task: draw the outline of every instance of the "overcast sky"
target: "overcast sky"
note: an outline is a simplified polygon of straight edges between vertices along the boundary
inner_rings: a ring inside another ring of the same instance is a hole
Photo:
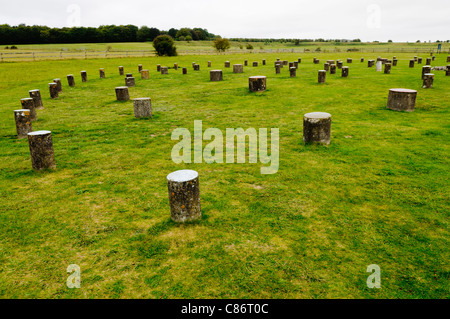
[[[23,23],[30,25],[45,25],[53,27],[78,26],[96,26],[110,24],[129,24],[154,27],[164,31],[170,28],[195,27],[207,28],[209,32],[225,37],[284,38],[299,38],[352,39],[359,38],[363,41],[380,40],[407,41],[450,40],[450,0],[315,0],[278,0],[274,1],[260,0],[233,0],[227,1],[205,0],[66,0],[20,0],[2,1],[0,12],[0,24],[16,25]]]

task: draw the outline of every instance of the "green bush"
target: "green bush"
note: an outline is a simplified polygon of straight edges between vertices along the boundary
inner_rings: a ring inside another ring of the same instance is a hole
[[[154,39],[153,44],[154,47],[158,56],[177,56],[176,48],[174,44],[174,41],[172,37],[168,35],[160,35]]]
[[[248,50],[252,50],[253,48],[253,47],[250,43],[249,44],[248,43],[246,47]]]
[[[225,39],[217,39],[213,41],[213,47],[219,52],[224,52],[230,48],[231,46],[229,40],[224,38]]]

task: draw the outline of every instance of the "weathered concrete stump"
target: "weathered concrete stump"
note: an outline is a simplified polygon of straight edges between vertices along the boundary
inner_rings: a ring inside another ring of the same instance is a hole
[[[31,90],[29,91],[29,95],[32,99],[33,97],[35,108],[38,109],[44,109],[41,96],[40,91],[39,89],[34,89],[36,90]]]
[[[243,65],[241,64],[234,64],[233,67],[233,73],[243,73]]]
[[[53,82],[57,84],[57,88],[59,94],[60,93],[62,92],[62,84],[60,78],[57,78],[53,79]]]
[[[225,61],[224,67],[225,66],[227,68],[231,67],[230,66],[230,62],[229,61]]]
[[[385,66],[384,70],[384,74],[390,74],[391,72],[391,63],[386,63]]]
[[[349,67],[347,66],[343,66],[342,69],[342,77],[348,77],[349,73]]]
[[[314,62],[314,64],[319,64],[320,62],[320,60],[319,59],[315,59]]]
[[[330,74],[336,74],[336,65],[335,64],[331,64],[330,67]]]
[[[161,74],[167,75],[168,73],[168,67],[162,66],[161,65],[160,70]]]
[[[282,61],[278,61],[274,62],[275,67],[280,66],[278,67],[283,68],[283,64]]]
[[[145,80],[149,79],[149,70],[148,70],[145,69],[141,70],[141,79],[145,79]]]
[[[423,61],[422,57],[419,57],[417,61],[419,63],[417,64],[422,64],[422,59]]]
[[[422,67],[422,80],[424,79],[424,75],[427,73],[431,73],[431,67],[430,65],[426,65]]]
[[[418,58],[417,56],[414,56],[414,61],[417,62]]]
[[[116,95],[116,99],[119,101],[127,101],[130,99],[129,95],[129,91],[127,86],[122,86],[120,87],[116,87],[115,89]]]
[[[447,55],[447,59],[446,62],[450,62],[450,55],[448,57]]]
[[[18,138],[21,139],[26,138],[28,133],[33,131],[32,130],[32,121],[30,115],[30,110],[28,109],[22,109],[18,110],[14,110],[15,122],[17,134]]]
[[[105,78],[105,70],[102,68],[99,69],[100,77],[101,78]]]
[[[427,58],[426,61],[426,65],[431,65],[431,60],[432,62],[431,58]]]
[[[394,89],[390,89],[387,104],[387,108],[398,111],[403,111],[410,112],[414,111],[415,103],[417,94],[416,90],[405,89],[401,88],[396,88]]]
[[[130,87],[134,87],[135,85],[135,78],[133,77],[126,77],[125,80],[125,86]]]
[[[290,77],[296,77],[296,69],[295,67],[291,67],[289,68],[290,72]]]
[[[58,98],[59,94],[58,96],[57,83],[51,82],[53,83],[49,83],[49,88],[50,96],[53,100],[54,99]]]
[[[87,82],[87,72],[85,71],[81,71],[81,76],[82,82]]]
[[[415,60],[413,59],[411,59],[409,63],[409,67],[411,68],[414,68]]]
[[[450,76],[450,65],[447,65],[446,68],[446,76]]]
[[[249,78],[249,88],[250,92],[265,91],[266,89],[266,76],[252,76],[250,77]]]
[[[430,73],[425,73],[423,79],[423,88],[432,88],[433,86],[434,78],[434,74]]]
[[[244,63],[245,66],[248,66],[248,60],[245,60]]]
[[[351,58],[347,58],[347,62],[348,64],[352,63],[352,59]]]
[[[297,62],[300,64],[301,62],[301,57],[300,59],[299,57]]]
[[[337,65],[338,69],[342,69],[343,65],[343,62],[341,61],[337,61]]]
[[[397,59],[393,59],[392,62],[392,66],[397,66],[398,60]]]
[[[432,57],[432,61],[435,61],[436,58],[437,57],[433,55]]]
[[[199,177],[197,172],[192,170],[180,170],[171,173],[167,176],[167,180],[169,199],[171,214],[171,219],[176,222],[181,222],[192,221],[201,218],[200,192],[199,185]]]
[[[329,63],[324,63],[324,70],[328,72],[330,68],[330,67]]]
[[[264,58],[262,61],[262,65],[266,65],[266,60]]]
[[[298,68],[299,61],[298,63],[298,61],[294,61],[294,66],[297,70]]]
[[[211,67],[212,63],[211,65],[211,61],[208,61],[208,67]]]
[[[178,70],[178,64],[176,63],[174,63],[174,70]]]
[[[280,74],[281,70],[281,65],[280,64],[276,64],[275,67],[276,74]]]
[[[144,98],[137,98],[133,100],[134,110],[134,114],[136,118],[145,117],[152,117],[152,115],[151,98],[148,97]]]
[[[331,116],[329,113],[321,112],[312,112],[304,115],[303,122],[303,142],[306,144],[312,144],[329,145],[331,137]]]
[[[161,65],[159,64],[157,64],[157,72],[160,72],[161,70]]]
[[[360,61],[362,64],[364,62],[364,58],[361,58]]]
[[[374,66],[375,61],[373,60],[368,60],[368,67],[370,68]]]
[[[119,66],[119,75],[123,76],[124,74],[124,67],[123,66]]]
[[[187,74],[187,69],[188,68],[184,67],[182,68],[182,72],[184,75]]]
[[[210,73],[210,81],[222,81],[223,79],[223,77],[222,70],[211,70]]]
[[[139,64],[138,67],[138,72],[141,72],[143,68],[142,64]]]
[[[22,100],[21,98],[21,103],[22,109],[26,109],[30,110],[30,117],[31,121],[35,121],[37,120],[37,116],[35,104],[33,98],[23,98]]]
[[[318,83],[325,83],[326,77],[326,72],[328,71],[323,70],[319,70],[318,73]]]
[[[253,63],[253,67],[257,67],[258,66],[258,62],[254,61]]]
[[[73,87],[75,86],[75,82],[74,77],[72,74],[68,74],[70,75],[67,75],[67,78],[69,87]]]
[[[294,66],[294,62],[289,62],[289,68],[290,68]]]
[[[27,133],[28,138],[30,153],[31,154],[32,166],[34,170],[51,169],[56,168],[52,138],[51,131],[38,131],[34,132]]]
[[[282,63],[284,67],[285,64],[287,66],[288,65],[288,61],[286,60],[281,61],[284,62]]]
[[[329,65],[333,64],[337,64],[335,62],[335,60],[327,60],[326,62],[330,64]]]
[[[194,67],[194,71],[200,71],[200,65],[199,64],[195,64]]]

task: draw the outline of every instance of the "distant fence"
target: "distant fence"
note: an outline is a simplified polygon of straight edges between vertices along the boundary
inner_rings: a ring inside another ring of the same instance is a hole
[[[56,51],[18,51],[12,50],[9,52],[0,52],[0,62],[23,61],[55,60],[62,59],[81,59],[110,58],[147,57],[156,56],[155,50],[133,50],[111,51],[72,51],[66,50]],[[312,53],[316,54],[327,53],[349,52],[374,53],[429,53],[450,53],[450,48],[445,48],[438,52],[435,48],[397,48],[337,48],[329,49],[325,48],[319,51],[313,49],[303,48],[281,49],[264,49],[242,50],[229,50],[224,53],[227,55],[231,54],[270,53]],[[178,55],[209,55],[218,54],[213,48],[206,50],[186,50],[178,51]]]

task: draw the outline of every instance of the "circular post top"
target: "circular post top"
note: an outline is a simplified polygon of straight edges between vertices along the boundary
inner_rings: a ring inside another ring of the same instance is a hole
[[[49,86],[55,86],[58,84],[54,82],[51,83],[49,83]]]
[[[40,92],[40,90],[38,89],[33,89],[35,90],[31,90],[28,92]]]
[[[132,100],[134,101],[142,101],[151,100],[151,98],[149,97],[145,97],[141,98],[136,98]]]
[[[400,93],[417,93],[417,91],[415,90],[400,88],[395,88],[388,90],[390,91]]]
[[[84,70],[82,71],[80,72],[82,73],[86,73],[86,71]]]
[[[60,81],[60,78],[54,78],[56,79],[52,79],[55,81]]]
[[[425,73],[424,76],[434,76],[434,74],[430,73]]]
[[[68,74],[67,77],[73,77],[73,74]]]
[[[51,134],[51,131],[43,130],[39,131],[37,131],[28,133],[27,135],[32,136],[40,135],[44,135]]]
[[[21,101],[28,101],[33,100],[33,98],[22,98]]]
[[[242,64],[233,64],[233,66],[242,66]]]
[[[15,113],[30,112],[30,109],[17,109],[19,110],[14,110]]]
[[[326,73],[326,70],[320,70],[317,72],[322,73]]]
[[[266,76],[250,76],[249,79],[266,79]]]
[[[348,66],[344,66],[341,68],[350,68]]]
[[[222,72],[222,70],[210,70],[210,72]]]
[[[173,172],[166,176],[168,181],[177,182],[183,182],[190,181],[198,177],[198,172],[197,172],[193,170],[180,170]]]
[[[117,90],[120,89],[118,90],[123,89],[128,89],[128,87],[126,86],[122,86],[114,88]]]
[[[331,118],[331,114],[324,112],[312,112],[304,115],[304,118],[315,119],[322,119]]]

